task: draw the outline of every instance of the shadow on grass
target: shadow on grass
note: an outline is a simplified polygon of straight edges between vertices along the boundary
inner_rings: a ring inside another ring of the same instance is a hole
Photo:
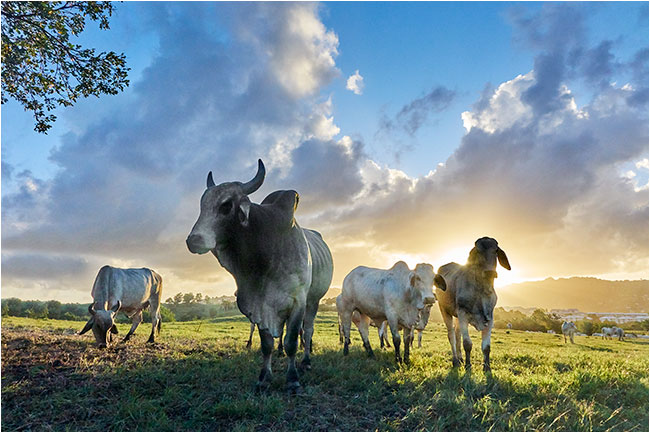
[[[370,360],[359,345],[352,346],[349,356],[345,357],[332,329],[317,337],[311,371],[301,375],[304,394],[290,397],[285,391],[286,358],[273,357],[273,379],[268,392],[256,393],[254,387],[261,364],[259,350],[241,350],[241,343],[174,337],[152,345],[143,344],[145,335],[125,345],[117,345],[106,350],[97,350],[89,339],[82,340],[75,336],[2,330],[2,430],[162,431],[280,431],[327,431],[412,430],[445,431],[470,430],[636,430],[647,428],[647,375],[644,383],[643,372],[622,377],[603,376],[594,371],[577,370],[568,363],[557,362],[549,367],[562,379],[533,373],[543,365],[531,354],[502,355],[493,374],[484,374],[477,365],[471,374],[462,368],[452,369],[450,360],[436,352],[414,349],[410,366],[395,364],[393,350],[375,350],[375,358]],[[522,372],[518,377],[508,371],[509,362],[518,365]],[[245,318],[216,318],[213,323],[241,321]],[[627,410],[615,412],[623,404]]]

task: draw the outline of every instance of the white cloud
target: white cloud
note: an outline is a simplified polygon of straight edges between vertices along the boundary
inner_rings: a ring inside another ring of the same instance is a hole
[[[356,70],[354,74],[347,78],[346,89],[351,91],[357,95],[362,95],[363,91],[365,85],[363,76],[359,75],[359,70]]]

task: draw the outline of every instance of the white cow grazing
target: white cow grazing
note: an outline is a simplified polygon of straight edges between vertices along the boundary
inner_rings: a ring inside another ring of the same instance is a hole
[[[617,328],[615,327],[602,327],[601,330],[602,338],[605,339],[610,339],[615,335],[614,330]]]
[[[118,334],[114,319],[119,311],[124,312],[132,321],[132,326],[123,341],[127,341],[142,321],[142,311],[149,306],[152,320],[152,331],[148,342],[153,343],[155,339],[155,335],[160,332],[161,322],[160,308],[162,293],[162,276],[148,268],[126,269],[104,266],[99,271],[92,288],[91,294],[94,300],[88,309],[91,317],[79,334],[83,334],[92,329],[97,343],[100,348],[105,348],[111,340],[111,334]]]
[[[567,335],[568,335],[572,344],[574,344],[574,336],[577,332],[577,328],[574,322],[570,322],[564,321],[562,325],[562,332],[564,336],[564,340],[566,344],[567,340]]]
[[[414,270],[410,270],[405,262],[399,261],[388,270],[378,269],[360,266],[351,271],[344,279],[340,300],[337,304],[344,336],[344,355],[349,354],[350,332],[353,312],[358,310],[360,314],[359,330],[361,334],[364,346],[369,356],[373,355],[368,336],[368,327],[371,321],[381,328],[382,321],[387,321],[392,334],[396,361],[401,363],[399,329],[404,329],[404,361],[408,364],[412,331],[418,321],[420,312],[427,305],[432,304],[437,300],[432,290],[433,284],[445,291],[446,286],[444,280],[433,272],[433,267],[429,264],[418,264]]]

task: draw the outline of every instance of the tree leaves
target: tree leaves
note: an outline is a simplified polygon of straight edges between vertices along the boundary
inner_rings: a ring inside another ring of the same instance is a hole
[[[130,68],[126,67],[125,55],[110,51],[97,54],[93,48],[85,48],[69,41],[70,36],[77,36],[84,30],[87,19],[99,22],[100,29],[109,29],[109,20],[114,6],[109,2],[35,2],[11,1],[2,3],[2,101],[3,105],[11,97],[21,103],[26,110],[33,111],[36,123],[34,129],[45,134],[57,117],[50,112],[58,106],[72,106],[80,97],[97,96],[104,94],[116,94],[130,84],[127,75]]]

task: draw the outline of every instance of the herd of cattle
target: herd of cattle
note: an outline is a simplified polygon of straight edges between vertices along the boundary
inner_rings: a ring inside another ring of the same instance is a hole
[[[196,254],[212,253],[236,281],[238,309],[251,321],[250,345],[255,326],[259,330],[263,363],[257,386],[267,387],[271,379],[271,359],[275,337],[280,339],[279,351],[288,355],[287,386],[291,392],[301,388],[295,359],[299,339],[305,350],[300,366],[307,370],[311,368],[311,347],[315,319],[320,300],[331,286],[333,263],[330,250],[318,232],[300,227],[294,217],[299,201],[298,193],[292,189],[272,192],[259,204],[251,202],[247,196],[261,187],[265,176],[265,167],[259,159],[257,175],[250,182],[227,182],[215,185],[210,171],[207,178],[207,187],[200,200],[200,214],[186,241],[189,251]],[[461,364],[461,340],[465,356],[465,367],[469,370],[472,345],[468,329],[470,324],[482,333],[483,370],[490,371],[490,339],[497,296],[494,289],[497,262],[510,271],[509,260],[494,238],[484,237],[476,240],[465,265],[451,263],[441,266],[436,274],[432,265],[422,262],[412,270],[401,260],[387,270],[358,266],[344,278],[341,294],[335,299],[339,316],[339,329],[344,355],[349,352],[351,323],[355,323],[362,337],[364,348],[371,357],[373,352],[368,338],[369,324],[378,327],[381,345],[391,347],[386,333],[390,330],[396,362],[403,362],[399,347],[404,339],[403,360],[407,364],[415,330],[419,331],[418,346],[432,306],[437,300],[447,331],[454,367]],[[92,330],[99,347],[106,347],[118,332],[113,318],[122,311],[133,321],[124,341],[128,340],[142,321],[142,310],[150,308],[153,327],[148,341],[153,343],[161,327],[162,277],[150,269],[123,269],[105,266],[100,269],[92,288],[93,303],[89,307],[90,319],[79,334]],[[562,332],[573,340],[576,325],[566,322]]]

